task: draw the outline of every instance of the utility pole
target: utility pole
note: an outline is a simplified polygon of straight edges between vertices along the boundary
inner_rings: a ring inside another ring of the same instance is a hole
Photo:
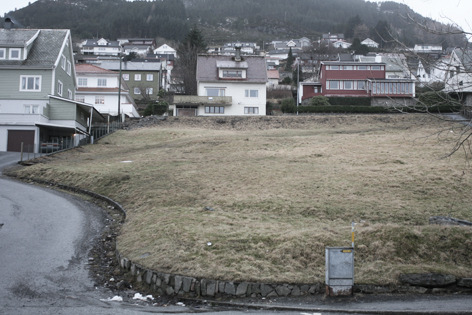
[[[122,72],[122,54],[120,51],[119,56],[119,82],[118,99],[118,121],[120,124],[121,120],[121,111],[120,107],[121,103],[121,90]]]

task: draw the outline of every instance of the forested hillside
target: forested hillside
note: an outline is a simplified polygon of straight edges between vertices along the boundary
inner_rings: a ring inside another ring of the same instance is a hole
[[[407,46],[418,44],[439,44],[444,47],[465,45],[465,36],[440,36],[423,31],[412,19],[425,26],[443,30],[446,26],[414,13],[407,5],[391,2],[379,4],[362,0],[237,0],[171,0],[139,1],[129,2],[125,0],[38,0],[27,7],[8,14],[18,23],[25,27],[38,28],[69,28],[76,38],[104,37],[111,39],[122,37],[153,37],[181,41],[193,24],[201,28],[209,44],[217,44],[230,40],[268,41],[266,40],[298,38],[304,36],[316,41],[324,33],[344,33],[349,41],[356,37],[370,37],[377,41],[391,39],[390,34]]]

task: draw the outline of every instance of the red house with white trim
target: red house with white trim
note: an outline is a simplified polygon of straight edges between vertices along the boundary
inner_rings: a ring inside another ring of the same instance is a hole
[[[411,98],[415,96],[415,88],[414,81],[410,79],[386,79],[386,64],[380,62],[326,61],[321,63],[318,81],[313,81],[301,82],[299,88],[299,102],[309,99],[315,96],[340,97],[360,97],[383,98]]]

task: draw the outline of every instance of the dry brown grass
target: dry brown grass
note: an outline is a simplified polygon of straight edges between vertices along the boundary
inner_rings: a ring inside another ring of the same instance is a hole
[[[471,171],[460,152],[447,159],[441,158],[451,150],[455,126],[423,115],[375,115],[370,116],[330,116],[239,118],[171,118],[153,127],[117,132],[96,144],[48,157],[44,162],[21,170],[19,175],[59,181],[105,194],[123,204],[129,214],[118,243],[119,250],[132,260],[161,271],[215,279],[305,283],[322,282],[324,278],[324,247],[329,246],[350,246],[350,221],[356,221],[356,283],[392,284],[400,272],[445,272],[461,276],[472,276],[472,228],[429,226],[429,216],[447,215],[471,221]]]

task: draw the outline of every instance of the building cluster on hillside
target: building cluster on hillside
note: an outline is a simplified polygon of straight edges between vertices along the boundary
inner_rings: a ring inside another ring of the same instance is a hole
[[[339,97],[370,97],[372,105],[391,106],[393,102],[409,103],[416,96],[416,87],[441,83],[446,92],[470,93],[472,60],[467,50],[456,48],[444,52],[441,46],[429,45],[417,45],[409,50],[390,52],[378,51],[379,44],[367,37],[361,43],[375,52],[360,56],[349,52],[350,43],[345,40],[343,34],[324,34],[314,42],[305,37],[283,41],[277,40],[260,45],[253,42],[229,42],[222,45],[209,47],[207,53],[198,55],[196,73],[197,95],[183,95],[179,77],[173,73],[174,66],[178,65],[177,51],[167,44],[157,46],[155,40],[145,38],[87,39],[78,44],[75,52],[70,30],[36,30],[15,28],[7,17],[4,28],[0,30],[0,151],[19,151],[22,144],[35,153],[59,144],[61,148],[77,145],[90,138],[93,125],[110,120],[139,117],[139,104],[147,104],[159,101],[159,91],[163,90],[175,95],[170,105],[173,115],[209,116],[222,115],[266,115],[267,92],[272,90],[285,89],[296,91],[297,103],[303,105],[316,96]],[[284,84],[287,80],[298,83],[295,88],[289,84]]]

